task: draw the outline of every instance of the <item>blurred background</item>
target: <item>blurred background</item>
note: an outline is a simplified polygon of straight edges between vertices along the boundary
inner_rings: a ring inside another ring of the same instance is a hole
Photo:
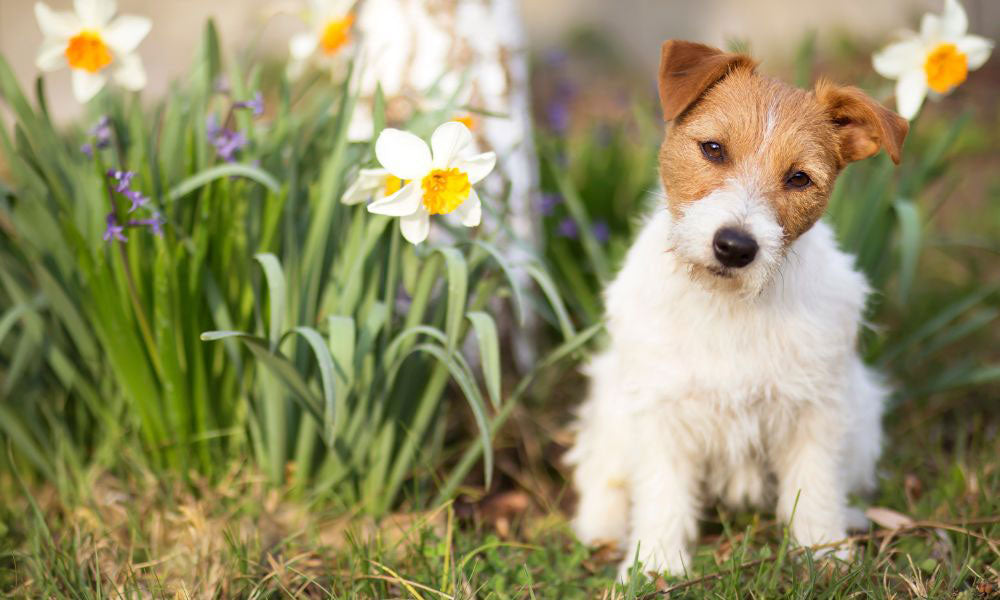
[[[660,41],[669,38],[684,38],[722,46],[735,39],[747,44],[758,58],[764,59],[765,71],[791,65],[794,57],[788,50],[806,34],[816,31],[818,48],[824,51],[839,47],[848,38],[860,44],[882,45],[886,32],[915,27],[922,12],[941,10],[939,0],[844,0],[837,2],[804,2],[800,0],[706,0],[698,2],[683,0],[524,0],[520,3],[530,48],[538,50],[565,45],[567,40],[586,34],[634,74],[647,79],[652,86]],[[204,21],[214,17],[222,36],[232,48],[243,48],[255,43],[260,50],[284,57],[289,35],[302,28],[298,20],[289,14],[268,18],[292,3],[271,0],[119,0],[120,13],[148,15],[155,25],[139,51],[149,75],[148,96],[159,97],[192,62]],[[0,53],[7,57],[24,86],[29,88],[37,72],[33,61],[42,38],[34,17],[32,0],[0,0]],[[1000,36],[1000,2],[993,0],[965,0],[973,32],[995,39]],[[58,120],[77,115],[82,108],[70,97],[68,71],[49,78],[52,113]],[[594,76],[583,83],[600,89],[606,83]],[[56,10],[69,8],[69,1],[51,3]]]

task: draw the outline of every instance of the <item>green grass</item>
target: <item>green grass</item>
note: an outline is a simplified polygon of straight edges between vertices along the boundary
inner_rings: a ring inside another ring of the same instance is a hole
[[[614,584],[617,556],[604,549],[588,549],[574,540],[563,513],[523,507],[507,494],[472,503],[467,496],[420,512],[395,514],[380,522],[296,501],[289,490],[275,490],[250,468],[236,469],[217,482],[197,481],[193,487],[136,470],[126,479],[96,478],[89,499],[80,505],[65,505],[49,492],[37,495],[39,506],[32,507],[11,478],[4,481],[3,496],[16,499],[0,511],[0,590],[16,598],[200,598],[598,598],[657,598],[656,590],[673,589],[670,598],[990,598],[980,590],[1000,589],[1000,449],[995,423],[984,428],[984,413],[968,413],[955,407],[931,423],[917,423],[899,413],[882,466],[885,477],[873,504],[910,516],[915,525],[894,532],[878,527],[857,537],[858,559],[849,564],[815,560],[784,543],[783,530],[765,514],[717,514],[706,520],[690,577]]]

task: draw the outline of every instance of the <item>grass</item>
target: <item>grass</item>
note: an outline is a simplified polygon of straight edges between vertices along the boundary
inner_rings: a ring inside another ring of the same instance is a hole
[[[599,598],[774,598],[992,598],[1000,588],[1000,440],[995,422],[984,427],[985,413],[969,414],[955,407],[931,423],[901,416],[890,436],[882,488],[872,504],[906,516],[909,524],[893,531],[879,525],[856,537],[858,558],[850,564],[817,561],[786,543],[783,530],[766,515],[718,513],[707,519],[689,578],[613,583],[619,557],[605,548],[589,549],[574,541],[563,512],[537,505],[525,492],[512,489],[478,499],[470,494],[426,511],[397,513],[379,521],[295,501],[291,490],[276,489],[248,465],[234,470],[218,481],[196,480],[193,486],[134,469],[126,478],[95,477],[89,497],[80,504],[61,502],[51,489],[25,497],[10,478],[4,481],[3,496],[16,499],[0,510],[0,590],[14,598]],[[552,477],[548,497],[559,498],[564,484]]]

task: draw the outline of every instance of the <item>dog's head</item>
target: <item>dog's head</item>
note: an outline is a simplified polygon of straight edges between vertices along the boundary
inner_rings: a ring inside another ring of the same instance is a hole
[[[667,128],[659,157],[660,173],[673,219],[671,247],[695,277],[754,296],[760,292],[780,266],[788,246],[814,225],[824,212],[837,175],[847,163],[873,156],[883,147],[898,165],[901,146],[908,129],[907,121],[869,98],[859,89],[821,81],[809,92],[757,74],[754,60],[697,43],[672,40],[663,43],[658,87]]]

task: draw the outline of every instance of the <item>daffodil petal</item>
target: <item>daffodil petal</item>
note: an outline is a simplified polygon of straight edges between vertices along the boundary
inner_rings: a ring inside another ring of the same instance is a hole
[[[368,212],[389,216],[409,216],[422,209],[422,191],[419,182],[413,181],[408,184],[393,194],[368,205]]]
[[[415,245],[421,243],[428,237],[430,226],[430,215],[422,206],[416,213],[400,218],[400,230],[404,238],[409,242]]]
[[[65,56],[65,42],[53,41],[43,45],[36,59],[36,66],[40,71],[47,72],[53,71],[67,66],[67,62]]]
[[[371,198],[377,189],[384,186],[384,182],[385,178],[389,173],[383,169],[361,169],[357,178],[342,195],[341,202],[345,204],[356,204]]]
[[[924,51],[923,45],[920,39],[914,37],[887,46],[873,55],[872,60],[875,71],[884,77],[892,79],[897,79],[905,72],[919,65],[923,59]]]
[[[92,99],[103,87],[107,80],[106,74],[102,72],[94,73],[79,69],[72,70],[72,88],[74,96],[78,102],[85,103]]]
[[[958,50],[966,55],[969,70],[974,70],[979,68],[988,60],[994,45],[993,41],[983,37],[974,35],[966,35],[955,41]]]
[[[942,26],[941,19],[938,15],[927,13],[921,18],[920,36],[924,41],[932,43],[938,41],[942,34]]]
[[[459,155],[473,143],[472,135],[468,128],[462,123],[454,121],[449,121],[437,127],[431,138],[431,146],[433,157],[432,168],[443,169],[451,167]]]
[[[78,17],[73,12],[58,12],[54,11],[46,4],[42,2],[37,2],[34,7],[36,19],[43,36],[60,40],[67,40],[74,35],[79,32],[82,26]]]
[[[319,39],[314,33],[306,32],[301,32],[292,36],[289,42],[289,52],[293,59],[300,60],[304,60],[311,56],[315,51],[319,43]]]
[[[493,170],[496,163],[496,154],[493,152],[487,152],[475,156],[459,159],[453,163],[453,166],[466,173],[468,176],[470,184],[476,184],[487,176]]]
[[[910,121],[916,116],[927,94],[928,86],[925,74],[919,69],[903,74],[896,83],[896,103],[899,114]]]
[[[394,175],[405,180],[414,180],[422,178],[431,168],[431,153],[426,143],[414,134],[396,129],[388,128],[382,131],[376,141],[375,150],[376,157],[381,165]]]
[[[152,26],[151,20],[145,17],[130,15],[123,15],[114,19],[103,31],[104,40],[110,48],[120,55],[125,55],[133,52],[148,34]]]
[[[141,60],[137,54],[130,54],[120,57],[119,61],[120,65],[117,69],[114,75],[116,83],[131,91],[138,91],[145,87],[147,80],[146,74]]]
[[[85,26],[90,27],[101,28],[110,21],[117,9],[115,0],[74,0],[74,8],[77,15]]]
[[[968,29],[968,19],[965,11],[961,4],[956,0],[945,0],[944,10],[940,20],[941,31],[941,35],[945,37],[959,37],[965,35]]]
[[[482,209],[482,203],[475,189],[472,189],[469,196],[455,211],[462,224],[467,227],[475,227],[479,225],[481,221]]]

